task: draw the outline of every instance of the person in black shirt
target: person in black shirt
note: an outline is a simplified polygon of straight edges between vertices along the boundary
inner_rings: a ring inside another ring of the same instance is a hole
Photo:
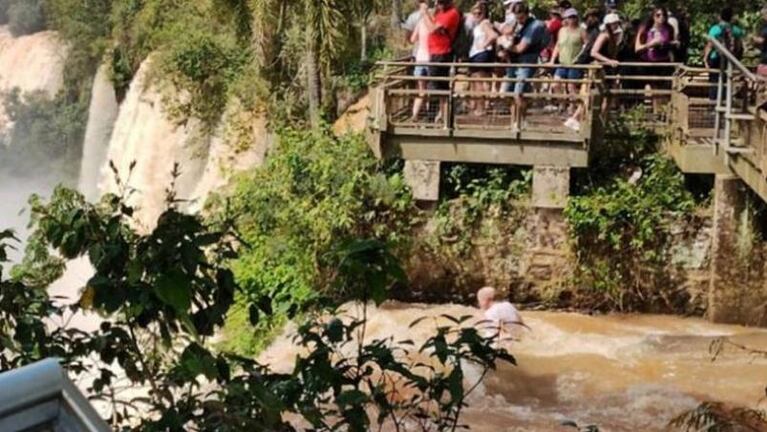
[[[760,63],[757,69],[757,73],[763,76],[767,76],[767,5],[761,9],[761,14],[763,22],[758,35],[756,35],[752,38],[753,42],[757,45],[760,50]]]

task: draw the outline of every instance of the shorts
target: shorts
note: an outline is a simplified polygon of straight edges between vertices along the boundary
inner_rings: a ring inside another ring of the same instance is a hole
[[[575,80],[579,80],[583,78],[584,74],[584,70],[575,68],[559,67],[555,69],[554,76],[560,79]]]
[[[664,66],[662,67],[656,67],[649,69],[654,72],[652,73],[659,77],[672,77],[677,69],[672,66]],[[653,87],[660,89],[667,89],[667,90],[672,88],[672,80],[669,79],[653,83]]]
[[[537,68],[529,67],[514,67],[506,69],[506,78],[515,78],[519,80],[526,80],[532,78],[535,74]],[[531,83],[520,81],[514,82],[506,82],[506,92],[511,92],[516,95],[520,95],[526,92],[532,92],[532,87]]]
[[[451,66],[428,66],[428,76],[433,77],[449,77]],[[452,52],[447,54],[435,55],[431,55],[431,63],[449,63],[453,61],[453,56]],[[447,90],[450,88],[449,81],[445,80],[438,81],[429,81],[429,89],[434,90]]]
[[[429,75],[429,70],[427,66],[425,66],[417,65],[416,67],[415,65],[413,72],[413,76],[418,77],[428,77]]]
[[[491,50],[487,50],[476,54],[470,58],[470,63],[495,63],[495,52]],[[492,72],[492,68],[482,67],[469,68],[471,73],[486,72],[489,74]]]

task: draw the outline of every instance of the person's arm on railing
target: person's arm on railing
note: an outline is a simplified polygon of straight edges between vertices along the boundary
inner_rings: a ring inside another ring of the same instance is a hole
[[[599,62],[613,66],[618,66],[618,61],[609,58],[605,56],[600,52],[605,43],[607,43],[609,36],[608,34],[603,32],[597,38],[591,51],[591,57]]]

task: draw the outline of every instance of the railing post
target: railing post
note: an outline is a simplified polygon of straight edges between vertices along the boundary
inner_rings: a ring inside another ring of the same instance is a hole
[[[447,111],[445,120],[446,124],[445,123],[446,128],[452,131],[454,125],[455,105],[454,107],[455,102],[454,93],[455,95],[456,69],[455,63],[450,67],[449,80],[449,90],[447,107]]]
[[[726,91],[724,137],[725,163],[729,164],[729,154],[731,143],[732,125],[733,119],[732,114],[733,96],[733,69],[732,62],[727,61],[726,74],[727,72],[726,83]]]
[[[714,137],[714,144],[713,146],[714,154],[718,154],[719,142],[721,135],[720,131],[721,127],[721,110],[723,94],[723,84],[724,62],[726,59],[720,53],[720,61],[717,84],[717,92],[715,108]]]

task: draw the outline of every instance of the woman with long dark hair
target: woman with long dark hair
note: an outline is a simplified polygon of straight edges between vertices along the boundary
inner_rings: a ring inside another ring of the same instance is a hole
[[[674,61],[674,55],[673,51],[678,42],[673,28],[668,21],[669,16],[667,8],[661,7],[655,7],[650,15],[640,28],[637,34],[635,42],[635,49],[641,60],[650,63],[670,63]],[[651,67],[651,73],[656,76],[672,76],[676,68],[672,66]],[[653,83],[646,83],[645,88],[649,96],[653,88],[670,89],[671,80]],[[659,112],[659,98],[650,96],[652,99],[653,112]]]

